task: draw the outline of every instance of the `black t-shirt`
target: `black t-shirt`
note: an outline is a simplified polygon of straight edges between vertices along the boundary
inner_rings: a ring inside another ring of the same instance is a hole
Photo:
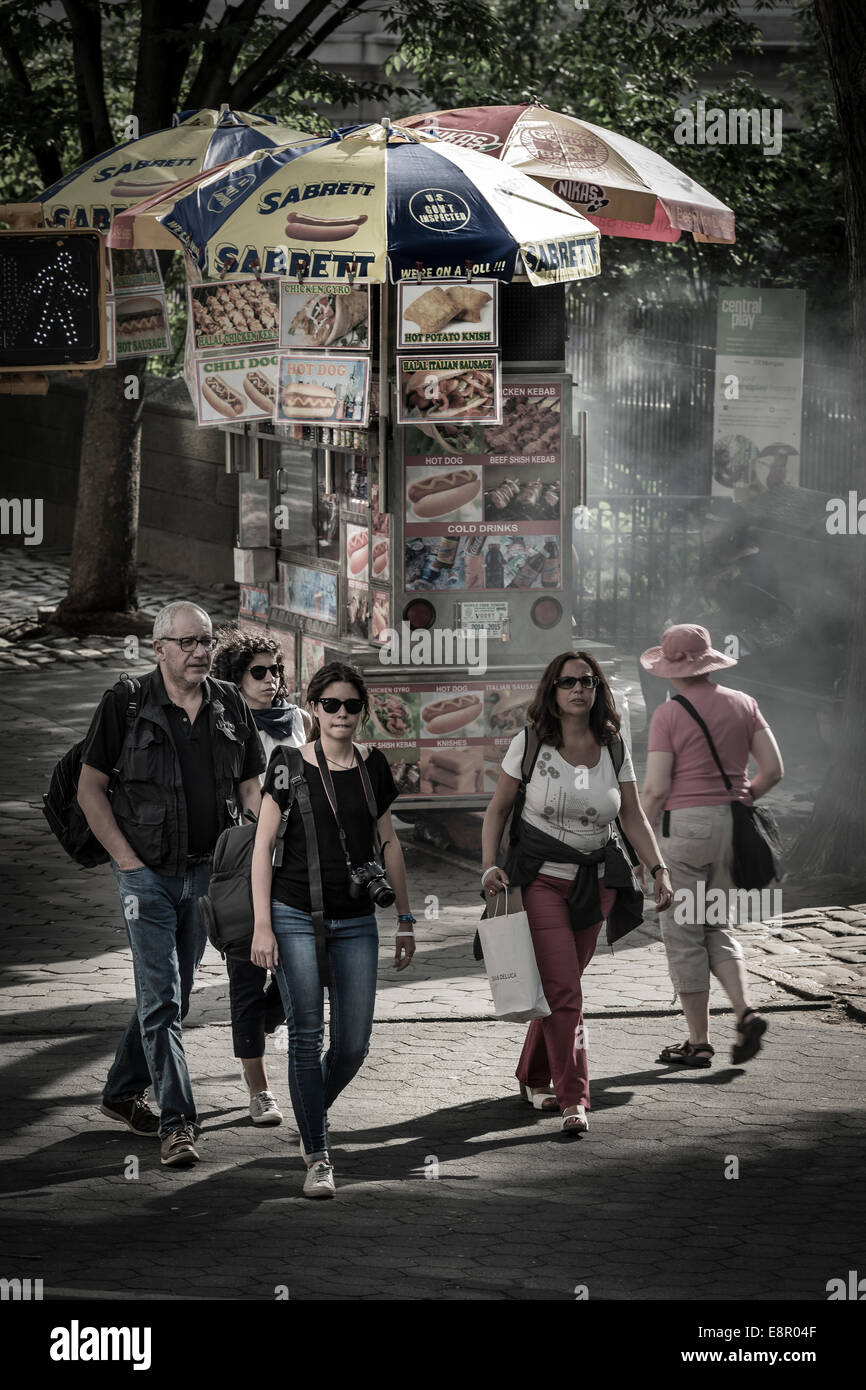
[[[319,768],[304,761],[304,770],[316,825],[323,891],[324,915],[330,919],[345,919],[368,915],[374,910],[369,894],[365,889],[357,899],[350,896],[348,871],[340,842],[335,818],[324,788]],[[373,827],[359,770],[353,767],[344,771],[330,769],[341,820],[352,865],[356,868],[374,857]],[[276,900],[306,913],[311,912],[305,833],[299,806],[294,804],[286,828],[282,865],[273,869],[272,895]],[[377,808],[377,819],[386,812],[398,794],[387,760],[374,746],[370,751],[366,764]],[[275,787],[275,770],[282,760],[274,755],[269,765],[263,787],[284,810],[289,792],[282,786]]]
[[[180,763],[187,810],[188,854],[193,856],[212,852],[219,832],[214,764],[207,702],[204,697],[193,725],[184,711],[171,702],[163,688],[157,687],[154,694],[165,710]],[[91,724],[82,753],[83,762],[108,776],[117,764],[127,732],[127,694],[109,689],[103,698]],[[251,731],[245,745],[243,766],[238,780],[242,782],[260,775],[265,768],[265,754],[251,715],[247,710],[246,721]],[[227,712],[231,718],[238,713],[229,707]],[[239,692],[236,699],[243,705]]]

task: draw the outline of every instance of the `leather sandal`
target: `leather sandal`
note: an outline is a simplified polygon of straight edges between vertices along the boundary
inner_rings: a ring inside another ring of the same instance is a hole
[[[761,1048],[762,1044],[761,1040],[768,1028],[768,1022],[752,1008],[746,1010],[738,1022],[738,1030],[742,1035],[743,1042],[734,1042],[731,1053],[731,1060],[734,1065],[739,1065],[753,1058]]]
[[[687,1039],[681,1044],[665,1046],[659,1055],[657,1061],[682,1065],[694,1068],[707,1068],[711,1066],[711,1059],[715,1055],[714,1050],[709,1043],[693,1044]]]
[[[559,1106],[554,1090],[548,1090],[533,1094],[533,1089],[520,1082],[520,1093],[523,1100],[528,1102],[537,1110],[545,1112],[558,1111]]]

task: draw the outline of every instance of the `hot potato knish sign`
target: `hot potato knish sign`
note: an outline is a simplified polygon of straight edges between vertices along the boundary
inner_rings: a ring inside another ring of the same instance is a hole
[[[455,356],[397,356],[398,389],[397,396],[397,420],[399,424],[448,423],[494,424],[502,421],[500,362],[497,354],[472,354]]]

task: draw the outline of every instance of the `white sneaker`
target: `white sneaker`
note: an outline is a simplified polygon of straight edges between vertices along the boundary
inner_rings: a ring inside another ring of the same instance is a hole
[[[326,1160],[315,1161],[308,1169],[303,1186],[303,1196],[313,1198],[330,1198],[336,1195],[333,1166]]]
[[[282,1122],[283,1116],[272,1093],[267,1089],[251,1097],[249,1111],[253,1123],[260,1125],[277,1125]]]

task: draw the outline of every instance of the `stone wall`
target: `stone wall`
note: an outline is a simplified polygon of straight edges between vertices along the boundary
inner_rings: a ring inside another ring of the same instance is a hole
[[[144,563],[203,582],[232,581],[232,552],[237,526],[237,481],[224,472],[225,438],[221,430],[199,428],[184,385],[151,377],[147,384],[144,414],[139,543],[139,559]],[[84,382],[61,379],[52,383],[46,397],[0,396],[0,496],[43,498],[44,545],[54,550],[69,550],[72,537],[85,392]],[[0,545],[21,544],[19,537],[2,536]]]

